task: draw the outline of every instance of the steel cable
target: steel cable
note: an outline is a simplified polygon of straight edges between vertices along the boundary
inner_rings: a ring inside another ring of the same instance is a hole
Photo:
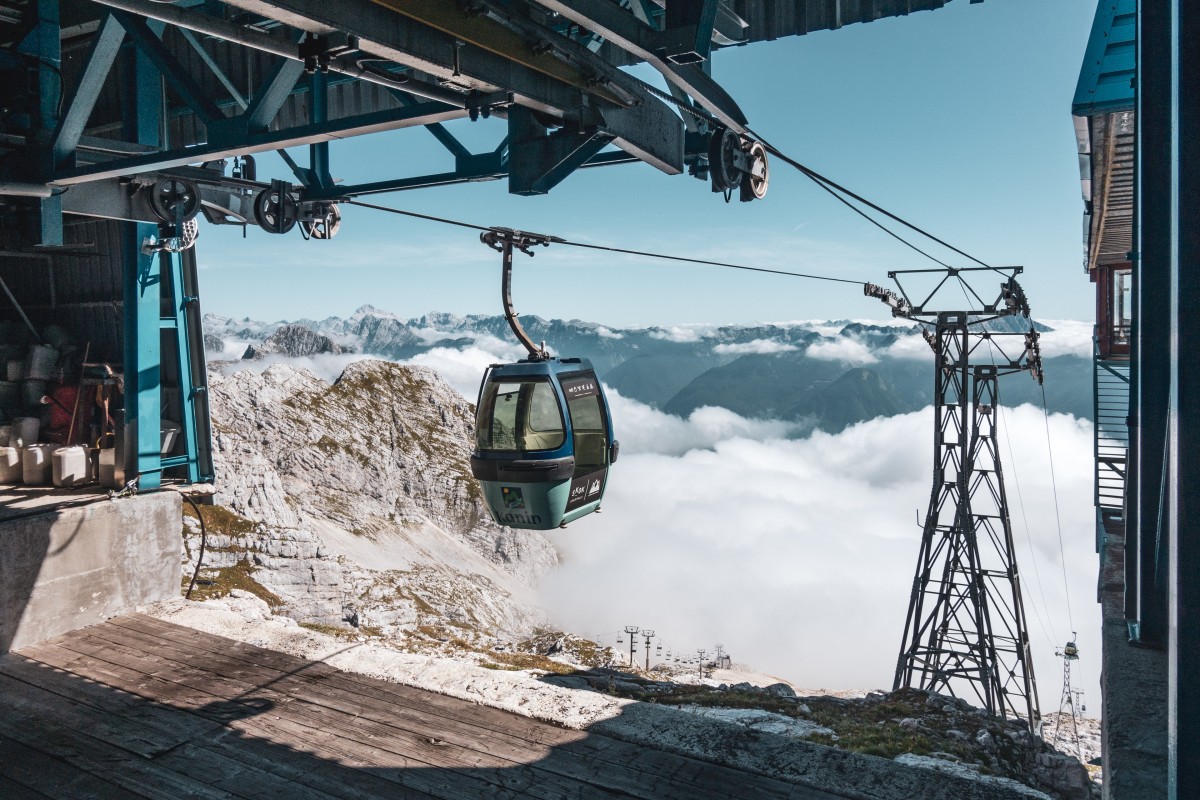
[[[551,236],[548,242],[577,248],[595,250],[663,260],[680,262],[808,279],[851,284],[861,286],[862,281],[783,270],[659,253],[619,247],[578,242]],[[430,221],[466,228],[483,232],[502,229],[479,225],[463,221],[348,199],[349,204]]]

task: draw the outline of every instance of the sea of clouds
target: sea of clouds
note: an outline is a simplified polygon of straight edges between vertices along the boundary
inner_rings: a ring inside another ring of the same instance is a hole
[[[539,587],[546,607],[560,627],[616,645],[616,632],[628,624],[653,629],[674,654],[723,644],[734,660],[812,688],[891,688],[932,480],[932,410],[867,421],[834,435],[819,431],[800,437],[801,427],[784,421],[747,419],[723,408],[700,408],[684,420],[607,389],[622,456],[611,472],[603,511],[549,534],[563,562]],[[1057,711],[1062,666],[1055,654],[1075,631],[1083,657],[1075,666],[1075,684],[1098,700],[1100,612],[1096,603],[1091,423],[1027,406],[1001,410],[999,438],[1042,710]],[[514,355],[482,347],[431,352],[410,361],[436,370],[473,401],[484,367]]]
[[[667,649],[684,655],[722,643],[735,661],[810,688],[891,688],[932,480],[932,410],[872,420],[833,435],[777,420],[747,419],[723,408],[701,408],[684,420],[608,390],[622,456],[611,472],[603,510],[548,535],[562,554],[562,565],[544,579],[539,591],[556,625],[611,645],[624,625],[653,628]],[[1057,711],[1062,667],[1054,652],[1075,632],[1083,657],[1074,666],[1075,683],[1098,701],[1100,613],[1095,598],[1096,563],[1092,501],[1092,431],[1090,422],[1025,406],[1001,411],[999,437],[1042,710]],[[464,349],[437,348],[402,363],[432,368],[472,402],[486,366],[520,357],[520,348],[487,335]],[[332,381],[359,354],[298,359],[269,358],[237,365],[258,369],[285,360]],[[1054,353],[1087,353],[1090,331],[1076,324],[1046,343]],[[903,337],[888,356],[928,358],[928,347],[920,337]],[[824,357],[862,360],[852,339]]]

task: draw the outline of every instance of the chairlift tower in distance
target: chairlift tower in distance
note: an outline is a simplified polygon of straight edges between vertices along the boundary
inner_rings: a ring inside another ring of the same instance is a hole
[[[1033,732],[1041,725],[1035,678],[998,446],[999,376],[1025,371],[1041,384],[1042,367],[1037,329],[1029,322],[1027,331],[1011,325],[992,325],[994,321],[1017,316],[1029,320],[1029,305],[1016,278],[1022,267],[981,268],[896,271],[889,273],[900,293],[867,283],[863,292],[890,305],[894,316],[916,321],[935,355],[933,483],[893,687],[912,687],[974,700],[990,714],[1025,719]],[[967,276],[982,284],[982,277],[1001,277],[999,297],[989,303],[973,288]],[[919,294],[904,285],[926,283]],[[950,310],[934,310],[951,302]]]
[[[637,626],[624,626],[624,633],[628,634],[630,638],[630,666],[633,666],[634,653],[636,652],[636,635],[640,632],[640,628]]]

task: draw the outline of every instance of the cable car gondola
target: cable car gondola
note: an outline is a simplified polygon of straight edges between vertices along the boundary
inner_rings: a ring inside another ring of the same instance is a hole
[[[508,229],[492,229],[481,234],[481,241],[504,254],[502,291],[506,320],[530,356],[516,363],[491,365],[483,377],[477,402],[475,449],[471,458],[472,474],[480,481],[490,514],[499,524],[522,529],[547,530],[561,526],[599,509],[606,487],[608,467],[617,457],[619,446],[614,438],[608,404],[591,363],[583,358],[552,358],[544,347],[535,345],[518,322],[511,300],[512,248],[532,255],[529,248],[536,244],[548,245],[552,238]]]

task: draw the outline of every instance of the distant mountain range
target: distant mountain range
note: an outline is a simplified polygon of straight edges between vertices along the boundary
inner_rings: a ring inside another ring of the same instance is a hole
[[[546,341],[554,354],[589,357],[604,382],[622,394],[681,417],[703,406],[721,406],[744,416],[802,421],[834,432],[862,420],[908,412],[931,404],[933,389],[932,356],[915,326],[843,320],[754,325],[699,325],[615,329],[591,322],[548,320],[530,315],[521,321],[532,338]],[[431,314],[408,320],[367,305],[348,317],[272,323],[205,315],[205,341],[211,358],[283,356],[302,357],[330,353],[358,352],[402,361],[437,348],[479,347],[494,352],[514,342],[503,316]],[[1045,398],[1048,408],[1086,418],[1092,415],[1090,360],[1072,354],[1046,359]],[[1042,389],[1026,374],[1002,378],[1001,395],[1006,406],[1042,402]],[[991,324],[994,330],[1021,331],[1029,322],[1007,317]]]

